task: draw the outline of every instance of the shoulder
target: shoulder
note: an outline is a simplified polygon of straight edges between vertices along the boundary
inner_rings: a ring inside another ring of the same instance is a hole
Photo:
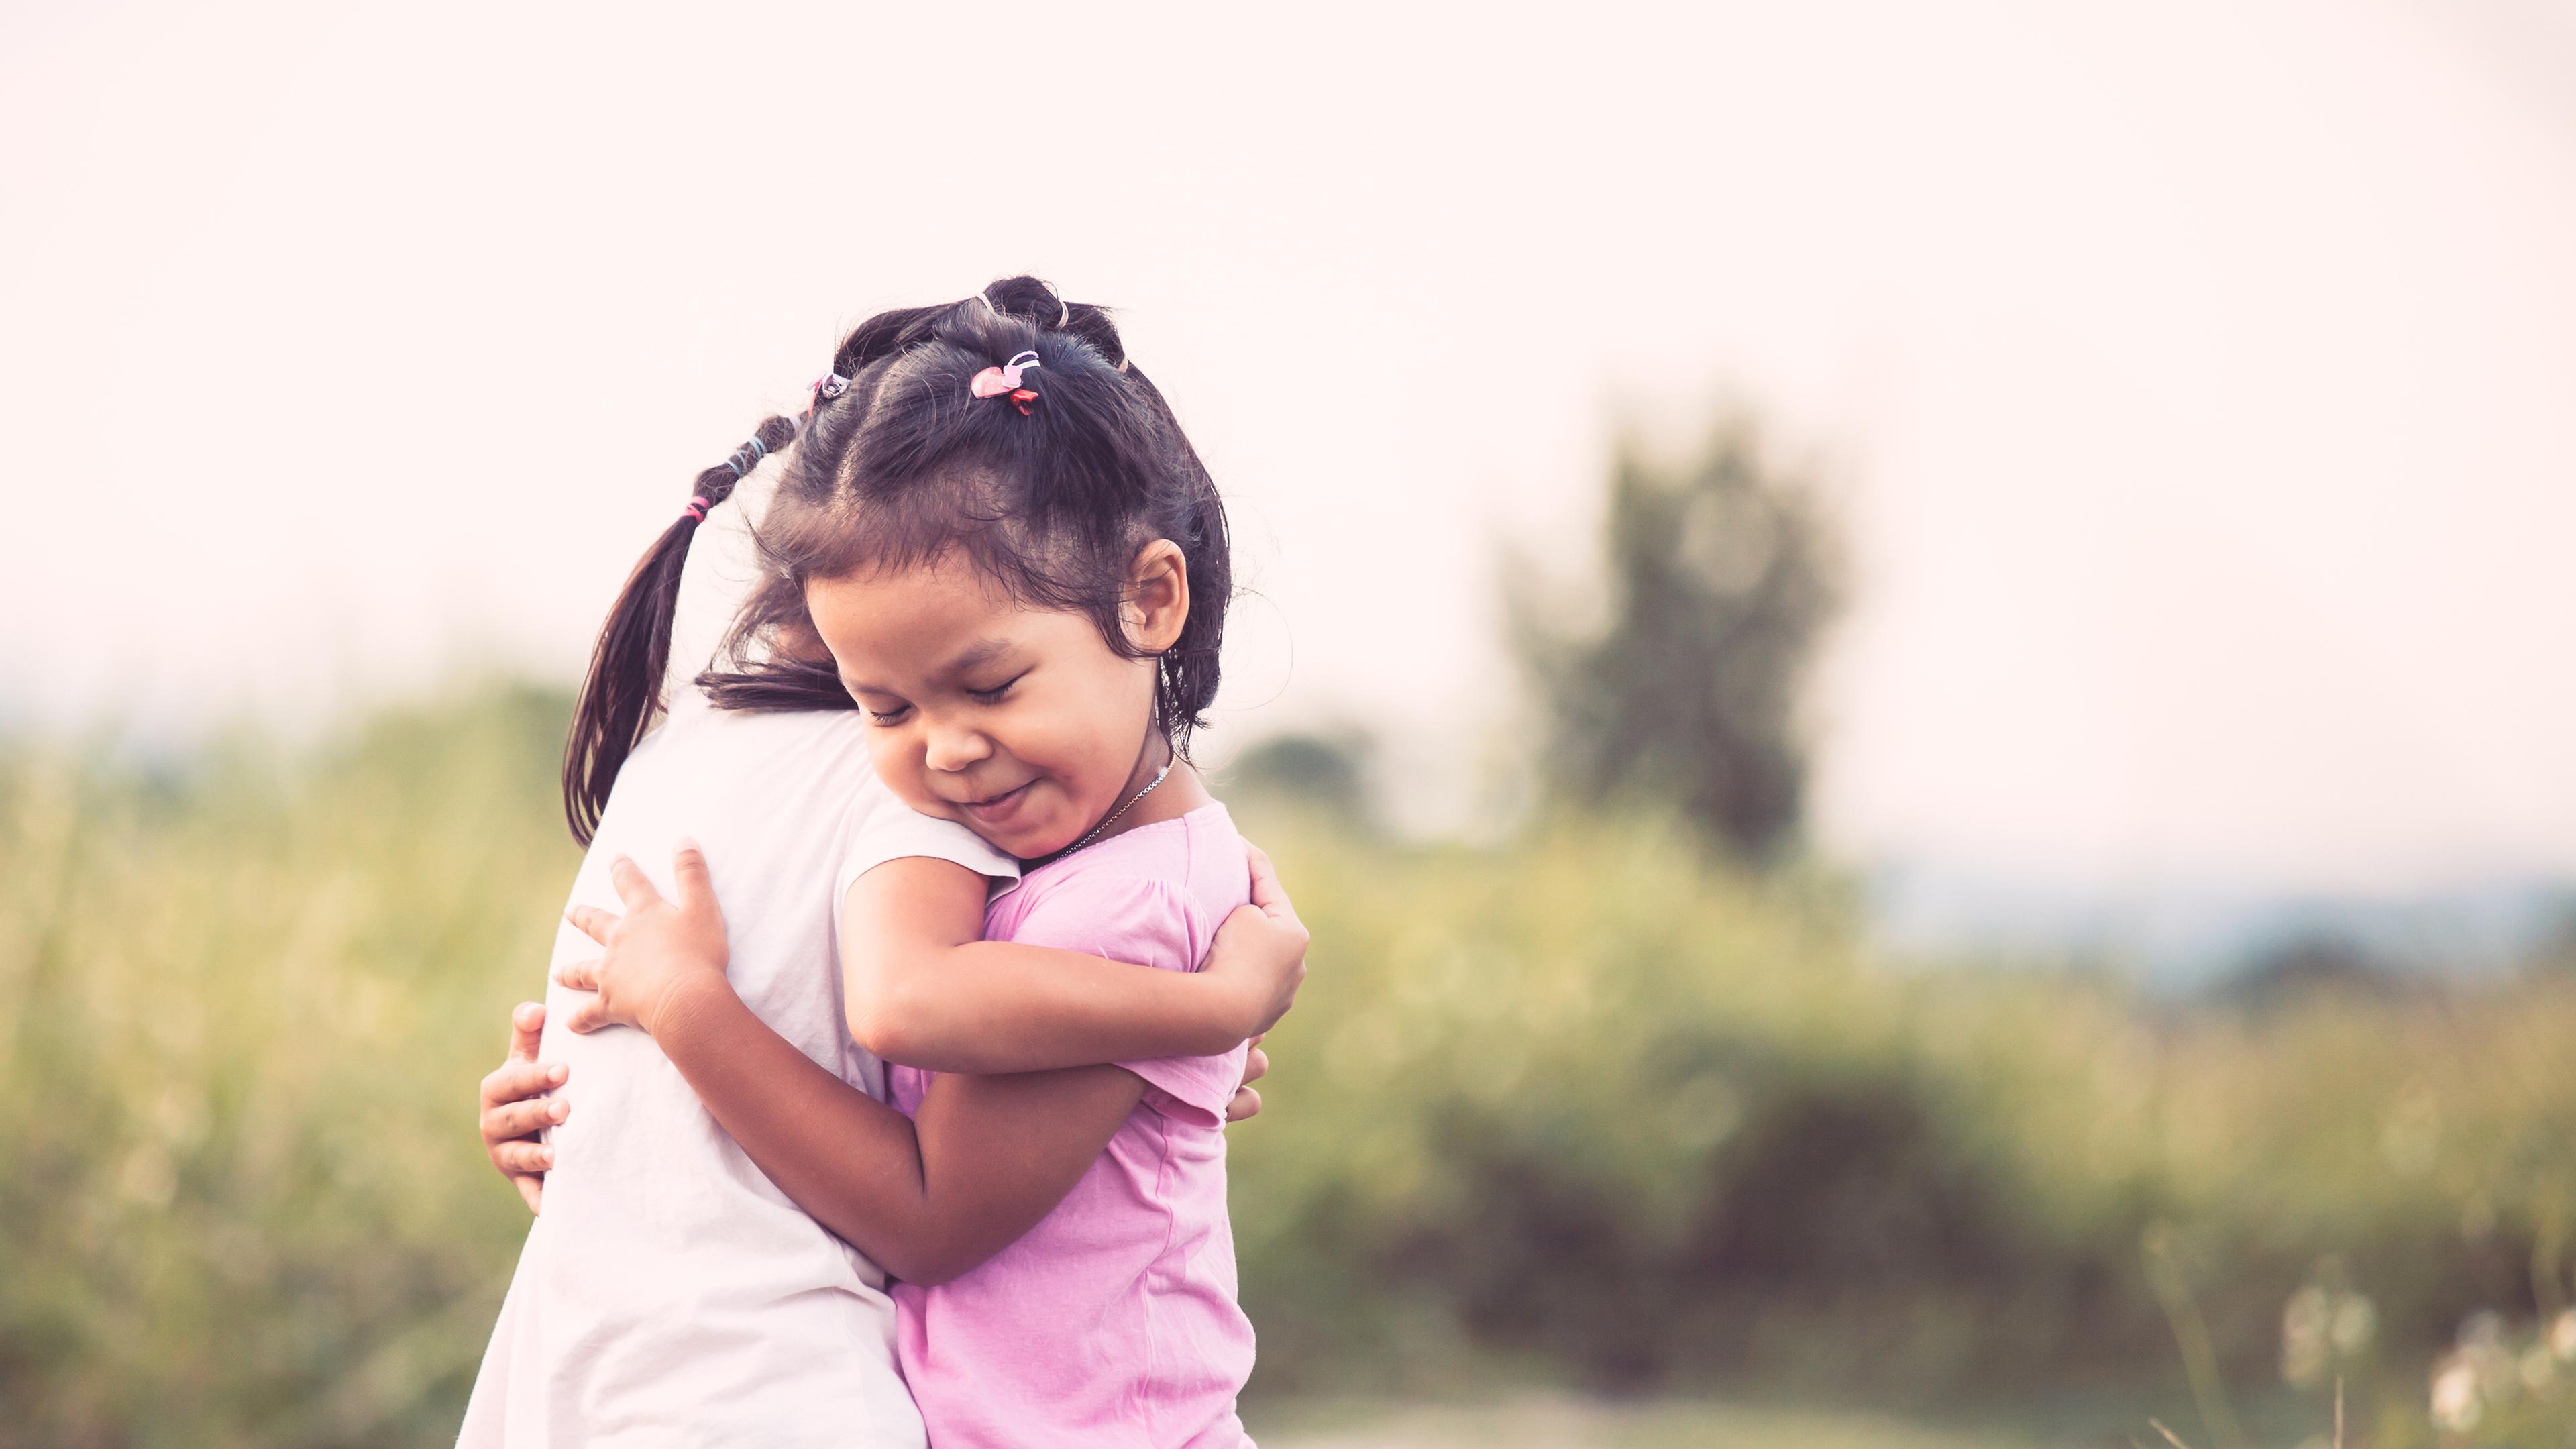
[[[1183,816],[1135,830],[1032,873],[1023,885],[997,902],[992,923],[1011,940],[1060,946],[1147,964],[1174,963],[1191,970],[1213,938],[1215,923],[1249,896],[1245,846],[1220,807],[1204,807]]]
[[[1142,924],[1179,918],[1191,910],[1187,890],[1170,878],[1113,867],[1036,873],[996,905],[1006,906],[1016,939],[1019,928],[1034,924],[1055,927],[1078,921]]]
[[[834,891],[835,900],[847,894],[850,883],[880,863],[910,857],[929,857],[949,861],[988,877],[1009,878],[1018,875],[1018,862],[960,824],[924,815],[906,805],[870,771],[853,783],[841,829],[840,856]]]
[[[1192,970],[1212,933],[1190,893],[1174,880],[1122,870],[1113,865],[1033,878],[994,906],[989,934],[1024,943],[1068,949],[1132,963],[1181,970]]]
[[[1211,803],[1180,818],[1187,832],[1188,881],[1200,904],[1221,914],[1249,900],[1249,844],[1233,824],[1229,813],[1221,803]]]

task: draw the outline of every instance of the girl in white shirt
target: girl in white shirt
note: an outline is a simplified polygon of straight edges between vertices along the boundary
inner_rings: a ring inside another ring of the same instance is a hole
[[[1019,866],[962,827],[907,810],[871,774],[855,711],[739,712],[714,708],[689,677],[755,569],[750,525],[767,493],[759,463],[794,437],[794,424],[776,417],[728,460],[700,475],[688,505],[632,576],[603,632],[582,697],[564,773],[568,816],[590,848],[571,891],[573,907],[617,908],[612,870],[671,860],[683,842],[703,843],[724,900],[728,977],[741,1000],[820,1069],[873,1096],[884,1090],[876,1048],[929,1069],[990,1074],[1225,1051],[1274,1022],[1303,974],[1304,935],[1281,897],[1230,920],[1205,971],[1181,974],[980,938],[987,888]],[[923,1445],[923,1427],[896,1369],[883,1272],[796,1207],[740,1149],[645,1033],[561,1029],[582,994],[551,987],[545,1013],[522,1007],[514,1061],[485,1082],[486,1145],[538,1209],[460,1431],[460,1444]],[[564,927],[549,971],[597,954],[595,943]],[[655,868],[646,873],[665,894],[705,886]]]

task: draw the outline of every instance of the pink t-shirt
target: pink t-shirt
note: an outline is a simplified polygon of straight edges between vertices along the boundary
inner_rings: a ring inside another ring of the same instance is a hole
[[[1036,1227],[975,1270],[935,1288],[895,1284],[899,1364],[927,1425],[932,1449],[1117,1446],[1121,1449],[1242,1449],[1250,1444],[1234,1408],[1254,1361],[1254,1331],[1236,1302],[1236,1264],[1227,1212],[1223,1112],[1241,1079],[1245,1048],[1222,1055],[1120,1063],[1147,1083],[1142,1100],[1082,1179]],[[1197,970],[1226,914],[1249,899],[1246,847],[1222,805],[1210,804],[1173,819],[1138,827],[1033,871],[988,907],[985,935],[1177,971]],[[916,1111],[933,1074],[890,1065],[889,1097],[905,1113]]]

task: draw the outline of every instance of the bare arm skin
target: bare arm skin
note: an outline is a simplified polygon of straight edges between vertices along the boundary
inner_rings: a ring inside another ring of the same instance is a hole
[[[533,1212],[540,1212],[544,1179],[551,1164],[551,1150],[537,1138],[543,1127],[565,1120],[570,1103],[550,1094],[569,1077],[566,1064],[536,1061],[535,1054],[545,1010],[541,1003],[522,1003],[513,1011],[511,1046],[503,1064],[482,1080],[477,1121],[489,1156],[496,1170],[508,1180]],[[1269,1063],[1256,1038],[1248,1055],[1243,1081],[1228,1104],[1226,1118],[1229,1123],[1246,1120],[1262,1111],[1260,1092],[1251,1084],[1266,1075]]]
[[[935,1286],[973,1268],[1038,1223],[1087,1171],[1141,1097],[1143,1080],[1115,1066],[1095,1066],[1003,1076],[940,1076],[914,1120],[852,1088],[761,1023],[730,989],[705,981],[674,1000],[655,1025],[654,1037],[714,1116],[783,1192],[818,1221],[904,1281]]]
[[[792,1201],[903,1280],[932,1285],[971,1269],[1037,1223],[1087,1170],[1142,1095],[1142,1079],[1111,1065],[997,1076],[941,1075],[913,1120],[856,1090],[777,1035],[742,1003],[725,976],[725,935],[701,855],[685,846],[675,860],[678,901],[664,901],[629,860],[616,861],[613,876],[629,912],[622,918],[584,906],[570,913],[574,924],[608,947],[602,961],[566,966],[556,976],[563,985],[599,993],[566,1018],[574,1032],[627,1023],[649,1031],[715,1117]],[[955,915],[944,921],[917,910],[912,923],[955,938],[981,928],[984,896],[978,883],[970,890],[931,893]],[[1093,959],[1050,950],[1042,965]]]
[[[1223,924],[1203,970],[1180,974],[1052,948],[982,940],[986,878],[952,862],[931,858],[900,859],[878,866],[855,881],[841,910],[846,1011],[853,1038],[881,1058],[943,1073],[1025,1072],[1163,1056],[1216,1055],[1268,1030],[1288,1008],[1303,977],[1307,938],[1265,858],[1255,852],[1254,871],[1265,890]]]
[[[1002,1073],[1171,1055],[1214,1054],[1251,1035],[1245,1079],[1227,1108],[1229,1123],[1257,1114],[1262,1103],[1251,1083],[1267,1071],[1258,1040],[1289,1007],[1304,977],[1308,937],[1267,856],[1255,848],[1251,855],[1252,904],[1228,915],[1200,972],[1172,973],[1063,951],[958,937],[966,922],[980,923],[982,878],[950,862],[917,859],[888,862],[855,882],[844,908],[845,1005],[854,1038],[881,1057],[945,1073]],[[568,1075],[565,1065],[534,1060],[545,1007],[526,1002],[514,1009],[512,1046],[503,1064],[482,1082],[477,1119],[490,1160],[536,1212],[551,1157],[536,1133],[568,1112],[568,1103],[548,1096]],[[575,1019],[566,1026],[594,1030],[598,1022]],[[960,898],[977,900],[970,917]]]

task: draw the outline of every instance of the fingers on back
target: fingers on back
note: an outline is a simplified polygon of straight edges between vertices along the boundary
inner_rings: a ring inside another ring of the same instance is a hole
[[[612,882],[620,898],[630,912],[658,902],[661,898],[645,874],[630,858],[621,855],[613,859],[611,867]]]
[[[1265,907],[1284,898],[1284,891],[1274,866],[1269,857],[1257,847],[1249,847],[1248,860],[1252,901],[1255,905]]]
[[[541,1038],[545,1014],[543,1004],[536,1002],[521,1002],[512,1012],[512,1034],[508,1055],[511,1060],[533,1061]]]
[[[532,1174],[540,1174],[549,1170],[552,1164],[552,1152],[541,1144],[531,1141],[512,1140],[494,1144],[492,1155],[495,1165],[505,1172]]]
[[[507,1062],[487,1075],[481,1083],[483,1099],[487,1105],[493,1106],[541,1095],[552,1085],[547,1068],[535,1062]]]
[[[675,852],[673,862],[675,885],[679,900],[685,908],[712,901],[713,895],[710,876],[703,852],[693,840],[682,840]]]

